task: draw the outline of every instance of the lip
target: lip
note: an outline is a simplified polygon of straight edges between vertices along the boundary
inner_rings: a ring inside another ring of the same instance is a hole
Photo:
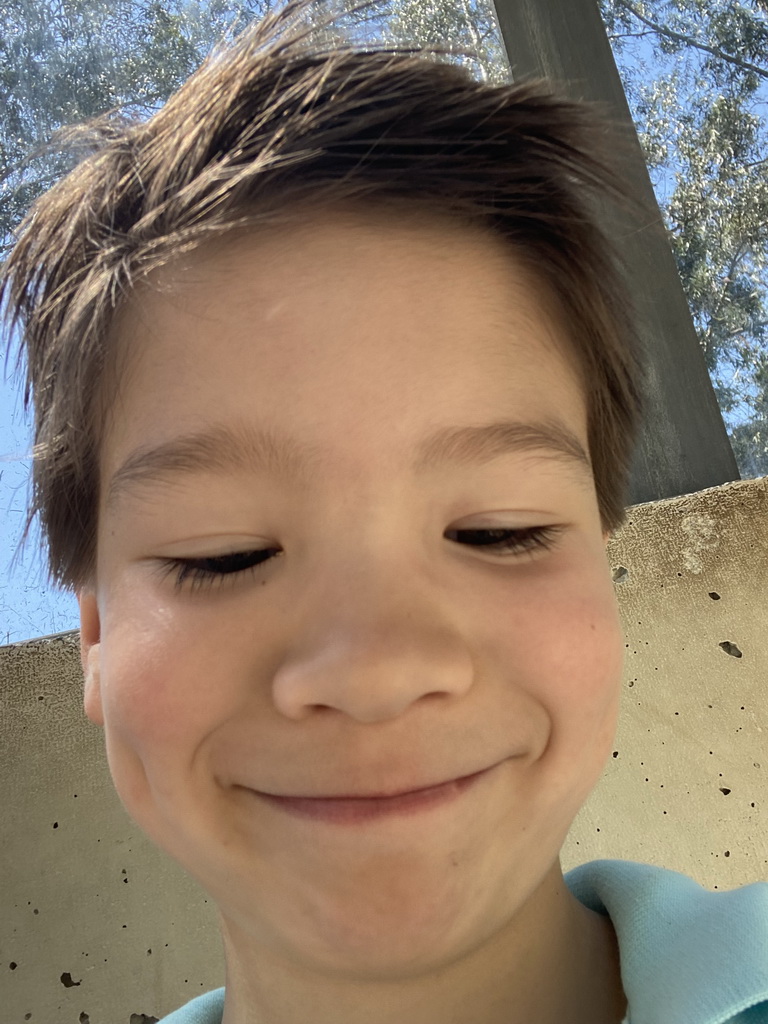
[[[492,771],[491,766],[478,772],[437,785],[389,796],[352,797],[296,797],[278,796],[251,789],[254,795],[271,806],[294,816],[338,824],[357,824],[394,816],[407,816],[426,812],[455,800],[482,777]]]

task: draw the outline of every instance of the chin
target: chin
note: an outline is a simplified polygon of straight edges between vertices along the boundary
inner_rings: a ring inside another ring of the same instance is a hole
[[[448,891],[446,885],[429,895],[429,887],[403,884],[402,880],[394,880],[391,885],[376,885],[362,898],[342,903],[318,900],[312,908],[310,919],[298,914],[294,938],[296,949],[303,949],[302,958],[316,969],[342,976],[384,981],[417,976],[456,959],[483,939],[474,933],[477,926],[477,910],[468,895]]]

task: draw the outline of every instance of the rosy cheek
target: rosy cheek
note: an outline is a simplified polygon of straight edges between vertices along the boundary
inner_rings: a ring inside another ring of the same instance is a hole
[[[114,785],[128,813],[162,845],[164,813],[157,808],[172,807],[177,802],[179,786],[196,768],[196,752],[211,727],[210,713],[192,693],[188,684],[193,665],[180,659],[181,651],[156,643],[116,647],[113,641],[105,652],[103,683],[106,750]]]
[[[526,600],[511,611],[511,621],[517,623],[511,631],[514,643],[513,655],[522,673],[554,718],[566,719],[576,728],[612,716],[619,693],[623,659],[623,637],[611,581],[593,571],[571,573],[529,589]]]
[[[137,614],[129,606],[119,625],[106,635],[102,645],[102,688],[106,723],[138,752],[151,756],[184,743],[192,743],[205,722],[210,720],[211,709],[208,705],[217,688],[205,666],[212,656],[202,662],[188,631],[183,630],[179,617],[170,616],[162,608]]]

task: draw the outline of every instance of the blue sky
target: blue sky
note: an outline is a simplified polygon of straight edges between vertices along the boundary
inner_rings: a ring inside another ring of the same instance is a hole
[[[78,608],[75,596],[49,586],[42,558],[37,554],[39,531],[32,532],[22,557],[17,558],[12,571],[11,563],[23,529],[31,464],[32,427],[22,413],[22,381],[14,382],[13,373],[14,350],[13,359],[9,359],[7,369],[0,378],[0,646],[79,627]],[[4,366],[7,338],[3,334],[0,346],[0,369]]]

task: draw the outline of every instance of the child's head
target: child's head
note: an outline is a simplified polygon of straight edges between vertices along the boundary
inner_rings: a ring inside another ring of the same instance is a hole
[[[10,313],[22,322],[29,369],[25,405],[33,392],[35,411],[35,455],[30,519],[38,513],[47,543],[51,578],[73,590],[92,580],[95,571],[100,441],[114,386],[114,324],[137,282],[154,268],[246,221],[256,230],[292,214],[355,200],[364,210],[381,211],[392,201],[402,202],[401,221],[421,210],[462,216],[497,233],[552,293],[567,326],[567,338],[584,380],[589,422],[589,449],[603,526],[612,532],[623,522],[630,460],[639,423],[643,371],[626,301],[589,202],[593,192],[602,203],[613,184],[599,162],[606,141],[590,110],[554,98],[541,85],[486,87],[454,65],[416,59],[407,53],[337,51],[296,30],[276,31],[269,17],[226,55],[202,68],[149,122],[129,125],[110,117],[86,130],[96,150],[36,204],[5,267],[4,292]]]
[[[228,953],[245,970],[246,950],[338,977],[387,979],[450,963],[507,926],[522,907],[542,971],[555,924],[565,931],[556,865],[562,839],[604,766],[614,734],[623,643],[603,544],[623,519],[628,468],[640,412],[641,367],[621,286],[583,196],[606,179],[589,148],[599,140],[581,107],[550,97],[541,86],[488,88],[451,65],[385,53],[317,52],[295,39],[265,41],[270,21],[233,51],[211,63],[147,123],[106,134],[101,149],[39,203],[8,265],[11,298],[22,312],[36,406],[35,498],[48,536],[52,571],[80,593],[87,714],[105,728],[111,769],[121,798],[137,822],[211,891],[222,912]],[[443,803],[375,817],[372,797],[430,786],[492,769]],[[312,802],[355,795],[364,802]]]

